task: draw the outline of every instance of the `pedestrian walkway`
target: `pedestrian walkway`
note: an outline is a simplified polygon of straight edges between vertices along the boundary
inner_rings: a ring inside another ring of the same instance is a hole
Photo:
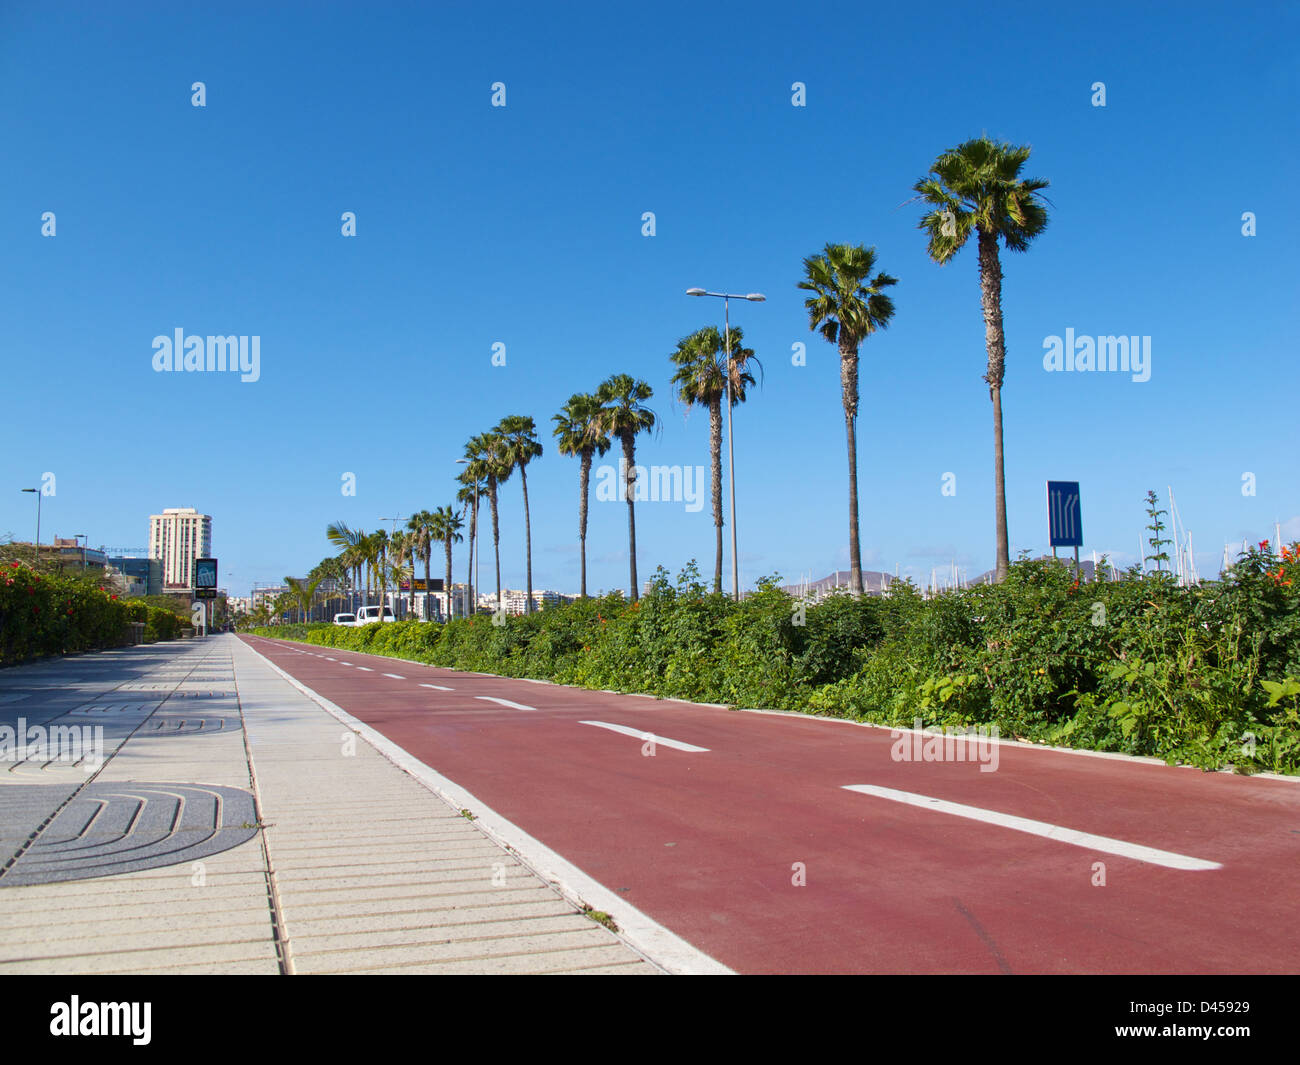
[[[276,672],[257,653],[231,635],[131,648],[0,671],[0,973],[655,973],[661,970],[591,919],[434,793]]]

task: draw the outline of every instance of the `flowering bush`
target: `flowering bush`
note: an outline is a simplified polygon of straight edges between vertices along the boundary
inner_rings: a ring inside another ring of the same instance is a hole
[[[188,623],[169,610],[135,601],[126,601],[82,576],[41,575],[20,562],[9,562],[0,585],[0,665],[8,665],[45,655],[62,654],[122,645],[130,641],[130,622],[145,622],[145,641],[174,639]]]

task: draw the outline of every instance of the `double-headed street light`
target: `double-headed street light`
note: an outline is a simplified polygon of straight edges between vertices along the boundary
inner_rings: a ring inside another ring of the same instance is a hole
[[[731,515],[732,519],[731,546],[733,577],[733,596],[736,601],[740,600],[737,547],[737,526],[734,477],[734,447],[732,431],[732,412],[733,400],[731,384],[733,371],[730,349],[729,301],[733,298],[756,302],[765,302],[765,296],[757,292],[743,295],[712,292],[699,288],[691,288],[686,291],[689,296],[710,296],[724,299],[724,313],[725,321],[724,338],[726,366],[728,461],[728,472]]]
[[[39,568],[39,555],[41,492],[39,488],[25,488],[20,491],[33,493],[36,495],[37,507],[37,518],[35,552],[35,563],[37,568]]]

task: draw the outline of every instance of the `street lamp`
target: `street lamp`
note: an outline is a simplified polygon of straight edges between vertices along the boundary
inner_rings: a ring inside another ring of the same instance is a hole
[[[477,520],[478,498],[478,478],[474,477],[473,534],[471,538],[471,550],[474,574],[473,587],[467,590],[468,594],[465,611],[465,617],[470,615],[471,599],[473,607],[473,613],[477,615],[477,591],[479,584],[479,554],[477,550],[477,541],[478,529]],[[469,465],[469,459],[458,459],[455,463]],[[450,614],[451,596],[451,589],[448,589],[448,603]]]
[[[33,493],[36,495],[37,507],[37,521],[35,551],[35,563],[37,568],[39,568],[39,549],[40,527],[41,492],[36,488],[25,488],[20,491]]]
[[[728,472],[731,516],[732,516],[731,547],[733,578],[733,596],[736,601],[740,600],[737,547],[737,524],[734,479],[734,446],[732,428],[732,409],[733,403],[731,380],[733,371],[730,349],[729,302],[731,298],[741,299],[753,302],[765,302],[765,296],[759,292],[744,295],[710,292],[700,288],[691,288],[686,291],[689,296],[710,296],[724,299],[724,311],[725,321],[724,338],[726,365],[728,463]]]
[[[84,575],[87,568],[86,548],[87,548],[88,534],[74,534],[74,540],[81,540],[86,541],[81,544],[82,552],[82,571]]]

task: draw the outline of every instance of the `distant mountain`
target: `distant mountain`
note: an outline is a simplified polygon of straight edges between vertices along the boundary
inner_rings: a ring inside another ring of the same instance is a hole
[[[852,571],[842,569],[816,581],[805,584],[797,584],[782,586],[782,590],[793,595],[808,594],[820,596],[839,588],[848,590]],[[888,585],[896,580],[893,574],[864,570],[862,574],[864,589],[868,594],[879,595]]]

